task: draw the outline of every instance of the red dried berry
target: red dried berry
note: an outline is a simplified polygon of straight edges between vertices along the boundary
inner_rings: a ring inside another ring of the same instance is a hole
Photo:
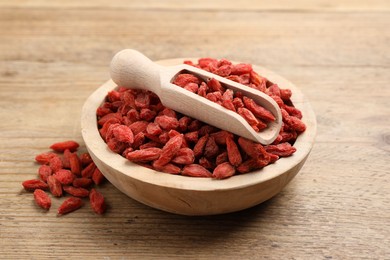
[[[69,170],[64,169],[60,169],[53,175],[60,183],[64,185],[68,185],[72,183],[75,178],[75,175]]]
[[[34,199],[37,205],[42,208],[48,210],[51,206],[51,200],[49,196],[42,190],[40,189],[36,189],[33,194],[34,194]]]
[[[296,150],[296,148],[292,146],[288,143],[286,142],[276,145],[269,145],[265,147],[265,150],[269,153],[276,155],[280,157],[286,157],[292,155]]]
[[[52,169],[47,165],[41,165],[38,170],[38,174],[39,174],[41,180],[45,182],[47,181],[48,175],[49,177],[52,173]]]
[[[232,137],[231,138],[230,136],[226,138],[227,152],[228,157],[229,161],[232,165],[237,166],[242,163],[242,158],[239,150],[237,145],[234,141]]]
[[[63,168],[70,169],[70,161],[69,159],[72,152],[68,149],[67,149],[63,152],[62,163]]]
[[[179,126],[179,121],[175,118],[169,116],[163,115],[156,117],[154,122],[158,124],[162,129],[166,130],[177,129]]]
[[[163,172],[173,174],[177,174],[181,173],[181,168],[171,163],[166,164],[161,166],[161,165],[154,163],[153,164],[154,169]]]
[[[63,190],[67,193],[73,196],[78,197],[88,197],[89,195],[89,190],[85,189],[85,188],[69,186],[63,186]]]
[[[275,119],[274,115],[272,113],[261,106],[256,104],[254,100],[247,97],[243,97],[243,101],[246,108],[250,110],[253,114],[255,116],[261,119],[268,121],[274,121]]]
[[[96,167],[96,166],[94,162],[91,162],[90,164],[81,171],[81,176],[84,178],[91,178],[94,171]]]
[[[95,185],[99,185],[103,183],[105,179],[104,175],[101,172],[98,168],[96,168],[93,173],[92,175],[92,179],[95,184]]]
[[[185,165],[194,163],[195,158],[193,150],[192,150],[189,148],[181,148],[176,154],[176,155],[172,160],[173,163]]]
[[[57,152],[63,152],[67,149],[71,151],[72,152],[76,151],[79,146],[80,145],[76,142],[71,140],[68,141],[60,142],[52,144],[50,147],[53,150]]]
[[[98,214],[102,214],[105,212],[106,208],[105,200],[104,199],[103,195],[94,189],[91,189],[89,196],[91,206],[94,212]]]
[[[164,146],[162,149],[160,157],[155,161],[156,165],[162,166],[170,162],[179,150],[181,148],[183,141],[183,135],[181,134],[171,138]]]
[[[57,154],[50,152],[46,152],[44,153],[38,154],[35,158],[36,162],[38,162],[40,164],[49,164],[50,159],[54,158],[52,157],[57,157]]]
[[[23,182],[22,181],[22,186],[23,186],[25,190],[29,191],[33,191],[37,189],[47,190],[49,186],[48,185],[48,184],[41,180],[35,179],[31,180],[27,180]]]
[[[222,87],[222,86],[220,82],[214,78],[210,79],[207,83],[207,85],[211,91],[215,92],[216,91],[222,93],[226,90]]]
[[[198,78],[191,74],[182,73],[182,74],[177,75],[173,82],[172,83],[179,86],[184,87],[190,83],[200,84],[200,80]]]
[[[61,214],[66,214],[74,211],[82,207],[83,206],[83,202],[80,198],[74,197],[70,197],[64,201],[58,209],[58,214],[63,215]]]
[[[82,166],[85,166],[91,163],[92,161],[93,163],[93,161],[89,153],[82,153],[79,157],[80,159],[80,163],[81,161]]]
[[[203,135],[198,141],[194,147],[194,149],[193,149],[195,157],[198,158],[202,156],[204,152],[204,149],[205,147],[209,136],[207,135]]]
[[[93,182],[92,179],[88,178],[84,178],[85,177],[81,178],[78,178],[74,179],[73,183],[71,184],[75,187],[87,188],[91,186]]]
[[[182,174],[186,176],[199,177],[212,177],[212,173],[202,166],[198,164],[191,164],[185,166],[182,171]]]
[[[62,169],[62,161],[59,156],[56,156],[52,157],[49,161],[49,165],[53,173],[57,172],[58,170]]]
[[[53,196],[60,197],[62,196],[62,186],[60,182],[52,175],[48,177],[47,182],[48,185],[51,193],[52,193]]]
[[[153,147],[149,148],[133,151],[126,154],[126,158],[131,161],[134,162],[147,162],[157,160],[160,156],[162,152],[162,149]]]
[[[79,158],[77,154],[76,153],[72,153],[69,157],[70,167],[72,173],[78,176],[82,175],[81,174],[81,163]]]
[[[212,158],[216,157],[219,153],[219,148],[215,141],[216,140],[212,137],[209,137],[207,140],[207,141],[204,148],[204,156],[207,158]]]
[[[228,155],[226,151],[221,153],[216,157],[215,162],[215,164],[218,165],[220,164],[228,161]]]
[[[224,179],[230,177],[234,175],[236,170],[235,169],[229,162],[225,162],[225,163],[220,164],[214,169],[213,174],[213,178],[218,179]]]

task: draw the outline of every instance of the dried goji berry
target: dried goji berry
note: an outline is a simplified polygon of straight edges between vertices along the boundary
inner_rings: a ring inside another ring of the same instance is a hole
[[[79,158],[77,154],[75,153],[73,153],[69,155],[69,159],[70,169],[72,173],[78,176],[82,175],[81,174],[81,163]]]
[[[134,135],[136,135],[141,132],[145,132],[147,127],[149,123],[150,122],[144,121],[138,121],[133,123],[129,126],[132,131]]]
[[[290,116],[292,116],[296,117],[300,119],[302,119],[302,114],[300,110],[292,106],[284,105],[281,107],[286,111],[287,111]]]
[[[212,158],[216,157],[219,153],[220,150],[213,137],[209,137],[207,140],[204,150],[204,156],[207,158]]]
[[[199,177],[212,177],[212,173],[202,166],[198,164],[191,164],[185,166],[182,171],[182,174],[186,176]]]
[[[37,189],[47,190],[49,186],[48,185],[48,184],[41,180],[35,179],[31,180],[27,180],[23,182],[22,181],[22,186],[23,186],[25,190],[29,191],[33,191]]]
[[[72,183],[75,178],[75,175],[69,170],[63,169],[59,169],[54,175],[54,176],[60,183],[64,185],[68,185]]]
[[[184,85],[184,89],[185,89],[191,92],[196,93],[198,92],[199,85],[195,83],[191,83],[187,84],[185,87]]]
[[[150,104],[150,94],[145,91],[142,91],[138,92],[136,97],[135,100],[135,104],[137,108],[148,108]]]
[[[280,89],[280,95],[281,99],[285,101],[289,101],[292,95],[292,91],[289,89]]]
[[[79,145],[76,141],[70,140],[66,141],[60,142],[55,143],[50,146],[51,149],[57,152],[63,152],[67,149],[73,152],[76,151],[79,146]]]
[[[198,131],[194,131],[192,132],[188,132],[184,134],[184,137],[186,141],[195,143],[196,142],[197,142],[199,138],[198,137]]]
[[[68,198],[62,203],[58,209],[58,214],[66,214],[74,211],[82,207],[83,205],[83,201],[79,198],[75,197],[72,197]]]
[[[210,170],[215,168],[215,164],[211,161],[208,159],[204,157],[202,157],[197,161],[199,161],[199,165],[200,165],[205,168]]]
[[[177,129],[179,125],[179,121],[175,118],[169,116],[163,115],[156,117],[154,122],[158,124],[162,129],[166,130]]]
[[[72,152],[68,149],[65,149],[63,153],[62,160],[62,167],[68,169],[70,169],[70,164],[69,157]]]
[[[52,173],[52,169],[47,165],[41,165],[38,170],[38,174],[39,174],[41,180],[45,182],[47,181],[48,175],[49,177]]]
[[[89,196],[91,206],[94,212],[98,214],[102,214],[105,212],[106,208],[105,200],[102,194],[96,190],[95,189],[91,189]]]
[[[181,172],[181,168],[171,163],[166,164],[161,166],[161,165],[154,163],[152,165],[154,169],[163,172],[173,174],[179,174]]]
[[[80,159],[80,163],[81,161],[82,166],[84,166],[88,165],[93,161],[89,153],[82,153],[79,157]]]
[[[280,157],[286,157],[292,155],[296,150],[296,148],[290,145],[292,144],[286,142],[276,145],[269,145],[265,147],[265,150],[269,153],[277,155]]]
[[[170,162],[179,150],[180,149],[183,142],[183,135],[181,134],[176,136],[175,136],[168,141],[164,146],[162,149],[160,157],[155,161],[156,165],[162,166]]]
[[[242,158],[239,150],[238,147],[234,141],[232,137],[227,137],[226,140],[227,149],[227,153],[229,161],[232,165],[237,166],[242,163]]]
[[[151,141],[150,142],[144,143],[145,144],[139,146],[139,149],[142,150],[149,148],[160,148],[161,146],[161,144],[157,142]],[[130,150],[132,151],[129,151],[125,153],[124,152],[124,156],[125,158],[128,153],[128,152],[132,152],[134,150]]]
[[[188,84],[191,83],[201,84],[198,78],[192,74],[184,73],[181,74],[177,75],[175,79],[174,79],[172,83],[179,86],[184,87]]]
[[[60,182],[52,175],[47,178],[47,183],[49,187],[50,191],[53,195],[53,196],[60,197],[62,196],[62,186]]]
[[[228,154],[226,151],[221,153],[216,157],[215,161],[215,164],[218,165],[228,161]]]
[[[252,85],[251,86],[256,89],[260,91],[265,92],[266,90],[266,85],[267,79],[263,77],[262,77],[254,71],[252,70],[250,73],[250,80]]]
[[[180,149],[179,149],[175,156],[172,160],[173,163],[185,165],[187,164],[191,164],[194,162],[195,158],[193,150],[192,150],[189,148],[182,148]]]
[[[233,137],[233,134],[224,130],[222,130],[211,134],[215,141],[218,145],[225,145],[226,143],[226,138],[231,137]]]
[[[233,91],[229,89],[227,89],[224,93],[222,97],[222,106],[223,106],[228,109],[233,111],[236,112],[236,109],[233,102]]]
[[[92,179],[95,184],[98,185],[102,184],[104,182],[105,178],[104,176],[98,168],[96,168],[93,173],[92,175]]]
[[[249,73],[252,71],[252,65],[250,64],[241,63],[237,64],[232,67],[231,74],[235,75],[239,75]]]
[[[78,178],[74,179],[73,183],[71,184],[75,187],[87,188],[92,185],[93,182],[92,179],[83,177],[82,178]]]
[[[208,88],[212,91],[215,92],[223,93],[225,90],[224,86],[223,88],[220,82],[214,78],[211,78],[207,83]]]
[[[208,139],[208,135],[205,135],[201,137],[195,145],[193,149],[195,157],[198,158],[202,156],[204,151],[204,149]]]
[[[237,110],[238,114],[242,116],[249,124],[255,131],[259,131],[259,128],[258,130],[257,126],[259,123],[259,122],[256,117],[255,117],[251,111],[245,108],[238,108]]]
[[[250,158],[239,165],[236,169],[239,173],[246,173],[251,171],[255,169],[256,169],[257,165],[256,160],[255,158]]]
[[[256,143],[252,141],[242,137],[238,137],[238,142],[243,151],[251,157],[253,158],[257,158],[262,156],[262,155],[266,154],[266,152],[264,148],[261,144]]]
[[[139,114],[140,118],[140,119],[144,120],[149,122],[149,121],[153,120],[157,113],[155,111],[151,110],[148,108],[144,108],[142,109],[141,110]]]
[[[150,123],[149,123],[146,129],[146,132],[151,135],[157,136],[161,134],[162,133],[162,129],[160,127],[157,123],[152,122]]]
[[[69,186],[63,186],[63,190],[67,193],[73,196],[78,197],[88,197],[89,195],[89,190],[85,189],[85,188]]]
[[[187,129],[192,120],[190,117],[184,116],[179,119],[179,123],[178,130],[182,132],[188,131],[187,130]]]
[[[160,156],[162,152],[162,149],[154,147],[150,147],[152,148],[141,149],[143,150],[137,150],[127,153],[126,158],[129,160],[133,162],[147,162],[157,160]]]
[[[53,173],[54,173],[61,169],[62,167],[62,161],[60,157],[59,156],[56,156],[52,157],[49,161],[49,165]]]
[[[254,100],[247,97],[243,97],[243,101],[246,108],[250,110],[253,114],[255,116],[261,119],[268,121],[274,121],[275,119],[274,115],[272,113],[261,106],[257,105],[254,101]]]
[[[36,162],[38,162],[40,164],[49,164],[50,159],[54,158],[52,157],[57,157],[57,154],[56,154],[52,152],[47,152],[39,154],[35,157]]]
[[[208,87],[206,83],[204,82],[202,82],[199,87],[197,93],[199,96],[206,97],[206,95],[208,91]]]
[[[84,178],[91,178],[94,171],[96,167],[96,166],[94,162],[91,162],[90,164],[81,171],[81,176]]]
[[[49,196],[42,190],[40,189],[36,189],[33,194],[34,195],[34,199],[37,205],[44,209],[48,210],[51,206],[51,200]]]
[[[214,169],[213,174],[213,178],[218,179],[224,179],[230,177],[234,175],[236,170],[235,169],[229,162],[225,162],[225,163],[220,164]]]

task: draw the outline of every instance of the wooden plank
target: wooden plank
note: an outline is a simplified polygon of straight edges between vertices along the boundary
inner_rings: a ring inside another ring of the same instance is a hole
[[[39,0],[32,1],[20,0],[13,1],[1,0],[0,6],[21,8],[96,8],[145,9],[172,10],[206,10],[229,11],[272,11],[276,10],[291,11],[295,10],[314,11],[322,10],[339,11],[377,11],[390,10],[390,3],[386,0],[374,0],[370,1],[358,0],[343,0],[337,1],[315,0],[311,1],[305,0],[294,1],[294,4],[287,0],[271,1],[239,0],[240,1],[219,0],[209,1],[207,0],[193,1],[185,3],[179,0],[169,0],[165,1],[151,0],[146,1],[134,0],[130,1],[122,0],[115,0],[107,2],[103,0],[91,1],[85,1],[69,0],[65,2],[58,0],[49,1]]]
[[[389,66],[390,55],[387,39],[390,35],[389,30],[382,30],[390,26],[390,20],[387,13],[340,14],[334,13],[304,14],[305,20],[302,20],[302,13],[294,14],[277,13],[267,17],[261,13],[239,14],[232,20],[230,13],[222,13],[216,22],[213,13],[201,12],[193,17],[187,17],[185,22],[177,23],[181,13],[156,11],[138,12],[114,11],[81,11],[77,10],[65,11],[52,11],[45,15],[45,10],[21,10],[5,9],[0,11],[1,16],[10,20],[0,24],[3,40],[0,44],[0,60],[34,60],[48,63],[59,56],[63,62],[80,62],[97,65],[106,66],[115,52],[128,47],[138,49],[154,59],[195,56],[203,56],[224,57],[235,60],[242,60],[254,63],[259,62],[265,66],[285,64],[287,59],[291,65],[356,66]],[[233,51],[239,44],[241,51]],[[16,48],[20,42],[25,48]],[[355,48],[349,48],[352,42]],[[46,48],[38,48],[44,44]],[[219,47],[223,41],[223,48]],[[115,23],[119,19],[121,23]],[[146,37],[147,41],[142,40]]]

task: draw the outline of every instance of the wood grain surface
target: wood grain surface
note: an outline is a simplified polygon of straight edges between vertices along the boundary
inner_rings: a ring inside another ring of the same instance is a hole
[[[385,0],[297,1],[224,1],[123,1],[49,1],[1,0],[0,8],[0,259],[42,259],[50,257],[60,259],[188,259],[389,259],[390,255],[390,159],[390,2]],[[110,206],[105,216],[95,215],[87,206],[69,215],[58,217],[55,210],[63,200],[53,198],[53,209],[46,213],[35,206],[31,194],[22,190],[21,181],[37,177],[38,166],[34,162],[35,155],[48,150],[49,144],[71,138],[83,144],[80,131],[81,107],[88,96],[109,78],[108,65],[114,53],[125,48],[138,49],[154,60],[171,58],[208,56],[249,62],[269,68],[295,83],[309,99],[317,115],[318,133],[314,149],[297,177],[276,197],[256,207],[236,213],[206,217],[186,217],[167,213],[147,207],[127,197],[107,182],[100,188]]]

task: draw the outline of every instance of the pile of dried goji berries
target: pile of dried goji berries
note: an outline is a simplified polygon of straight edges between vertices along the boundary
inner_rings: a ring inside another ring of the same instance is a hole
[[[198,65],[188,61],[184,62],[266,93],[275,100],[281,109],[283,120],[283,124],[277,139],[270,145],[264,146],[184,115],[163,106],[158,97],[150,91],[128,89],[120,87],[108,93],[105,101],[97,110],[98,125],[100,134],[110,149],[133,162],[159,171],[196,177],[210,177],[218,179],[223,179],[236,174],[241,174],[262,168],[282,157],[291,156],[296,150],[293,145],[299,134],[306,130],[306,126],[301,120],[302,114],[293,104],[291,100],[292,92],[288,89],[283,89],[255,72],[250,64],[233,64],[227,60],[218,60],[210,58],[198,59]],[[237,112],[245,118],[253,128],[259,131],[265,127],[267,122],[274,120],[273,115],[260,107],[251,100],[238,92],[234,93],[223,88],[219,82],[213,79],[203,82],[193,75],[187,73],[176,76],[173,83],[222,105],[226,108]]]
[[[275,117],[272,113],[256,103],[253,99],[245,96],[239,91],[234,92],[233,90],[225,88],[219,81],[214,78],[212,78],[206,82],[192,74],[186,73],[182,73],[177,75],[172,83],[205,98],[241,115],[252,127],[257,132],[258,132],[266,128],[269,122],[275,121]],[[256,74],[252,71],[253,75],[257,75]]]
[[[80,198],[89,197],[91,208],[98,214],[103,214],[106,208],[105,200],[102,194],[96,190],[93,186],[102,184],[105,179],[103,175],[94,163],[88,153],[77,154],[77,150],[79,146],[78,142],[72,141],[57,142],[49,147],[54,151],[39,154],[35,158],[36,162],[42,165],[38,169],[39,179],[26,180],[22,184],[27,191],[33,191],[35,202],[44,209],[49,210],[51,206],[51,199],[45,191],[47,190],[55,197],[61,197],[68,193],[71,197],[65,199],[58,209],[58,214],[65,214],[76,210],[83,206],[84,201]]]

